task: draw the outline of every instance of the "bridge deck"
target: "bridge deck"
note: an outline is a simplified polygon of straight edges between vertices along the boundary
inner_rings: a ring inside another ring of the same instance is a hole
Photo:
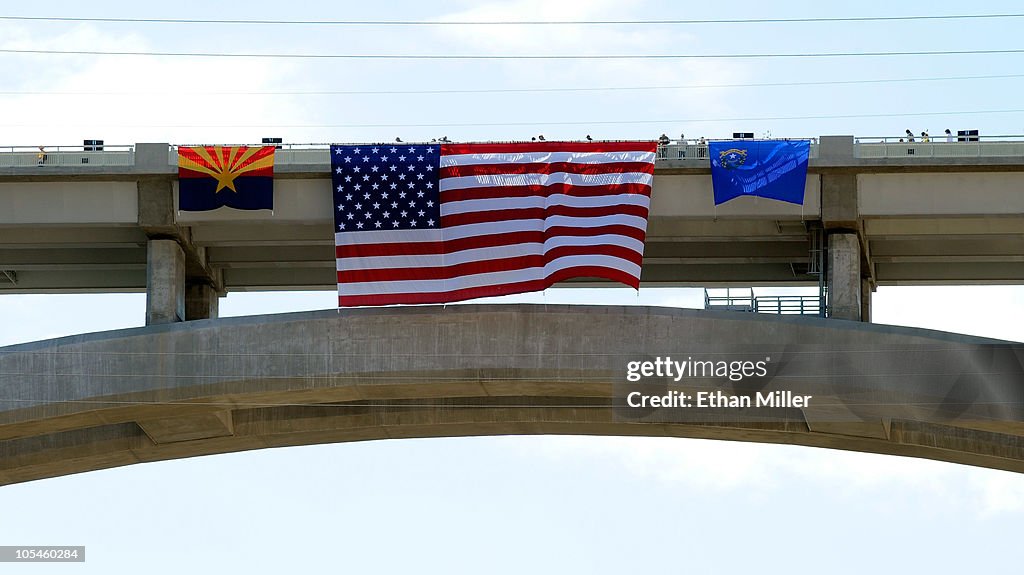
[[[863,275],[872,285],[1024,283],[1024,151],[1024,142],[856,143],[852,137],[824,137],[814,147],[803,206],[744,196],[716,208],[713,204],[706,146],[676,143],[663,147],[657,164],[643,280],[646,286],[792,285],[817,284],[817,277],[808,273],[812,228],[857,232],[862,247]],[[172,236],[186,247],[188,275],[213,282],[219,292],[272,289],[333,289],[335,282],[327,149],[282,149],[277,160],[276,208],[274,212],[239,212],[226,209],[205,213],[177,212],[174,148],[165,144],[140,144],[101,151],[55,150],[38,166],[35,151],[0,151],[0,293],[145,291],[148,239]]]

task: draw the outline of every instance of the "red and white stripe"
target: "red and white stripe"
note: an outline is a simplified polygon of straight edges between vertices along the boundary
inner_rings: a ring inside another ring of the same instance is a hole
[[[450,144],[441,146],[440,172],[441,228],[420,230],[380,230],[336,234],[339,305],[347,306],[451,302],[474,298],[537,291],[567,279],[581,277],[606,278],[638,289],[654,169],[656,142],[535,142],[502,144]]]

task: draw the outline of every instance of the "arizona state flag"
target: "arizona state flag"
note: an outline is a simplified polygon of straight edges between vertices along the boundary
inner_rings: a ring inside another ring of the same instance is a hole
[[[273,178],[274,146],[250,147],[203,146],[203,147],[178,147],[179,185],[179,209],[185,211],[202,211],[211,210],[224,206],[247,210],[273,209]]]

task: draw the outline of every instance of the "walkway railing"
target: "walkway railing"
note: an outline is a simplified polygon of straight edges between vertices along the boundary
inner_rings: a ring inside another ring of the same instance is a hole
[[[0,167],[29,167],[36,166],[42,169],[51,166],[65,167],[78,166],[134,166],[134,145],[104,145],[101,150],[92,150],[82,146],[44,146],[41,151],[38,146],[0,146]]]
[[[854,158],[891,158],[895,159],[922,158],[1024,157],[1024,135],[978,136],[976,141],[946,141],[943,135],[942,141],[916,142],[901,142],[895,137],[855,138]],[[104,145],[101,151],[82,146],[44,146],[42,152],[35,146],[0,146],[0,168],[11,167],[57,166],[62,167],[101,166],[133,166],[135,161],[135,145]],[[295,164],[329,164],[329,143],[288,143],[278,145],[275,163],[282,165]],[[702,163],[709,161],[709,145],[696,140],[672,140],[658,145],[656,158],[660,161],[694,160]],[[177,145],[169,145],[168,150],[168,165],[177,166]],[[819,158],[819,143],[811,138],[810,159]]]
[[[712,291],[704,289],[705,305],[705,310],[733,311],[750,312],[755,311],[755,299],[752,289],[748,288],[723,288]]]
[[[709,148],[707,144],[679,142],[674,142],[667,144],[659,144],[657,158],[659,160],[704,160],[708,159]]]
[[[855,158],[922,158],[993,157],[1024,157],[1024,135],[972,136],[968,139],[954,136],[952,142],[943,134],[924,143],[919,136],[912,143],[904,138],[889,137],[859,138],[855,140]]]
[[[275,165],[294,164],[330,164],[330,144],[324,143],[296,143],[292,144],[276,144]],[[178,145],[170,145],[168,151],[168,161],[170,165],[178,165]],[[224,144],[225,146],[233,145],[264,146],[268,144]],[[179,147],[187,147],[185,144]]]
[[[699,140],[672,140],[667,143],[659,143],[657,156],[657,160],[709,160],[709,146],[708,142],[701,143]],[[816,138],[802,138],[811,140],[809,156],[812,159],[818,157],[818,146]],[[757,140],[722,140],[726,141],[749,142]]]
[[[711,290],[705,289],[705,310],[733,311],[779,315],[795,315],[824,316],[820,296],[810,295],[755,296],[751,288],[723,288]]]
[[[816,296],[808,296],[798,295],[796,296],[755,296],[754,301],[754,312],[781,315],[807,315],[820,316],[822,311],[820,298]]]

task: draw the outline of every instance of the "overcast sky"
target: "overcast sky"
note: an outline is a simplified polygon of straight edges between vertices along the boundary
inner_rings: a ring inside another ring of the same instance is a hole
[[[384,441],[268,450],[131,466],[0,488],[0,545],[87,545],[86,565],[0,565],[0,573],[173,573],[235,570],[257,573],[317,571],[451,573],[797,572],[856,573],[872,570],[937,573],[1006,571],[1019,563],[1019,539],[1024,518],[1024,476],[930,461],[796,447],[674,439],[549,437],[505,437]],[[987,55],[599,60],[382,60],[25,54],[0,52],[0,146],[74,145],[95,137],[109,143],[248,143],[270,135],[301,143],[425,140],[445,135],[454,140],[557,139],[678,137],[726,137],[736,130],[787,138],[849,133],[861,137],[899,136],[906,130],[978,129],[985,135],[1024,135],[1022,54]],[[0,21],[0,50],[38,50],[366,55],[699,55],[1019,49],[1022,18],[920,21],[578,26],[345,26]],[[324,2],[166,3],[62,2],[10,4],[0,15],[206,19],[483,21],[778,18],[1007,13],[1015,8],[998,2],[862,2],[848,5],[807,2],[672,3],[593,0],[521,2],[387,3]],[[1024,289],[997,287],[882,288],[875,295],[875,321],[1024,341]],[[139,293],[83,296],[0,296],[0,345],[143,324],[145,297]],[[558,290],[503,300],[701,307],[699,290]],[[327,292],[295,294],[233,294],[221,302],[222,316],[330,308],[337,296]]]

